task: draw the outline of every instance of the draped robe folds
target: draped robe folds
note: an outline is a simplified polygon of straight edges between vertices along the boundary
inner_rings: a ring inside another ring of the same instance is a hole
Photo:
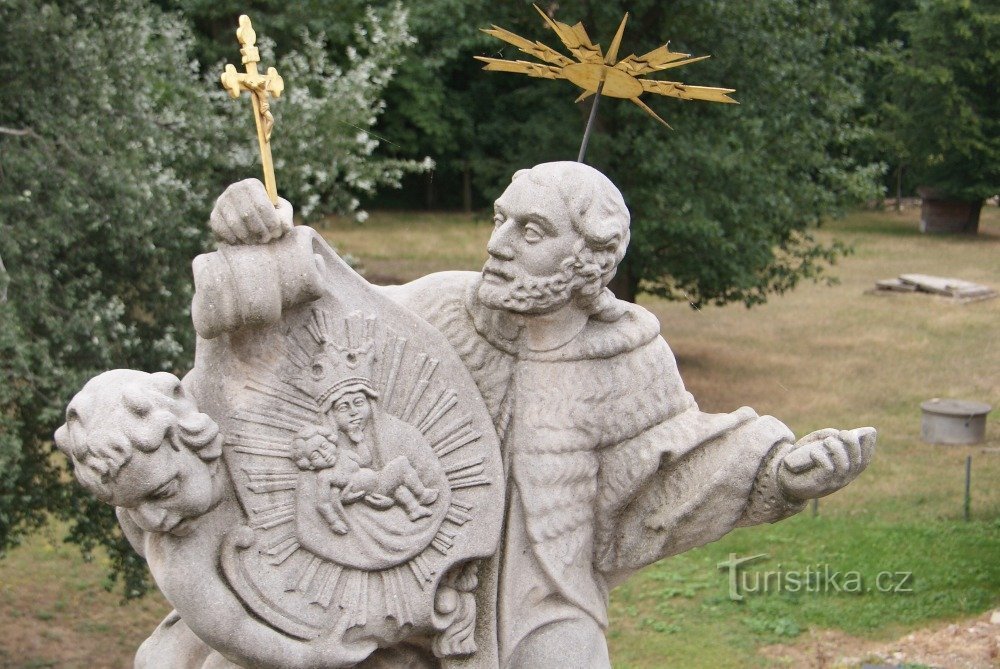
[[[673,355],[659,333],[659,321],[645,309],[628,303],[623,316],[613,323],[592,319],[572,341],[552,351],[532,352],[520,342],[518,316],[486,307],[476,297],[479,273],[443,271],[404,285],[384,288],[384,293],[426,319],[444,334],[473,375],[500,435],[508,484],[508,509],[503,544],[481,579],[478,606],[497,610],[497,617],[480,612],[479,621],[498,620],[498,649],[483,649],[465,666],[505,664],[517,643],[537,629],[573,611],[583,612],[603,628],[607,626],[607,590],[641,567],[717,539],[736,527],[780,520],[801,510],[802,504],[784,499],[776,484],[777,466],[795,438],[783,423],[745,407],[728,414],[702,413],[681,382]],[[542,605],[533,611],[521,600],[529,591],[542,592]],[[540,579],[543,583],[524,584],[525,579]]]

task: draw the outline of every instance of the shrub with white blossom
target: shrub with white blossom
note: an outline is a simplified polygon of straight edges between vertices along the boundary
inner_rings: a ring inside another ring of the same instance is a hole
[[[0,0],[0,76],[4,92],[0,109],[0,252],[6,271],[0,279],[8,298],[0,304],[0,553],[53,514],[67,520],[71,538],[88,550],[100,544],[109,550],[116,573],[124,575],[127,596],[144,589],[145,567],[124,541],[108,508],[69,483],[60,458],[52,457],[51,439],[67,402],[89,377],[112,367],[184,373],[194,352],[190,323],[191,259],[207,248],[207,217],[215,198],[230,181],[260,174],[248,102],[234,103],[192,58],[192,35],[182,19],[143,0]],[[409,41],[404,12],[397,6],[384,21],[369,13],[343,66],[332,64],[314,37],[276,63],[287,83],[287,97],[274,105],[277,122],[274,139],[280,191],[305,215],[358,209],[358,196],[397,182],[404,171],[421,169],[421,162],[383,159],[374,155],[379,143],[370,130],[383,106],[380,95],[392,74],[400,47]]]

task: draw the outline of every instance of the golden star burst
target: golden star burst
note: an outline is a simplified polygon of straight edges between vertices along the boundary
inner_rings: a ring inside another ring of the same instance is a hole
[[[632,55],[615,62],[629,14],[625,14],[606,54],[602,53],[600,45],[593,44],[581,22],[571,26],[553,19],[536,5],[536,10],[577,60],[572,60],[547,45],[521,37],[496,25],[482,31],[514,46],[523,52],[545,62],[541,63],[519,60],[508,60],[477,56],[475,58],[486,63],[485,70],[517,73],[540,78],[568,80],[583,90],[577,102],[594,95],[628,99],[665,126],[671,127],[639,98],[644,92],[674,97],[684,100],[699,100],[737,104],[729,95],[734,89],[692,86],[677,82],[638,78],[642,75],[674,68],[703,60],[710,56],[693,57],[689,54],[672,52],[667,44],[640,56]]]

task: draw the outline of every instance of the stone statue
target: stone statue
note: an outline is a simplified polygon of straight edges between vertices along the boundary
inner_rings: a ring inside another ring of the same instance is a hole
[[[120,370],[97,376],[71,401],[56,444],[72,458],[78,481],[118,510],[123,530],[147,561],[158,586],[176,609],[139,650],[137,667],[275,667],[609,667],[606,640],[608,590],[645,565],[709,542],[737,527],[780,520],[800,511],[807,500],[841,489],[866,467],[874,450],[875,430],[819,430],[797,441],[783,423],[745,407],[728,414],[704,414],[686,390],[654,316],[638,306],[620,301],[606,288],[629,243],[629,214],[619,190],[604,176],[585,164],[564,162],[519,171],[496,203],[494,227],[483,272],[440,272],[401,286],[376,288],[355,275],[311,229],[291,225],[291,205],[272,206],[260,181],[235,183],[218,200],[210,222],[220,250],[196,259],[193,318],[199,337],[195,368],[184,378]]]

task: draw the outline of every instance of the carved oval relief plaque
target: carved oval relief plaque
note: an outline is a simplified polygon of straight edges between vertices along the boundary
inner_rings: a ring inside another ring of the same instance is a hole
[[[416,315],[384,297],[351,269],[310,229],[295,228],[296,244],[319,263],[323,289],[320,299],[289,309],[277,324],[199,341],[195,384],[203,407],[219,421],[225,436],[224,457],[247,522],[235,529],[224,540],[220,562],[230,585],[254,614],[290,636],[309,640],[336,629],[355,638],[397,639],[431,622],[438,580],[454,565],[493,553],[499,538],[504,489],[499,443],[484,403],[468,371],[440,333]]]

